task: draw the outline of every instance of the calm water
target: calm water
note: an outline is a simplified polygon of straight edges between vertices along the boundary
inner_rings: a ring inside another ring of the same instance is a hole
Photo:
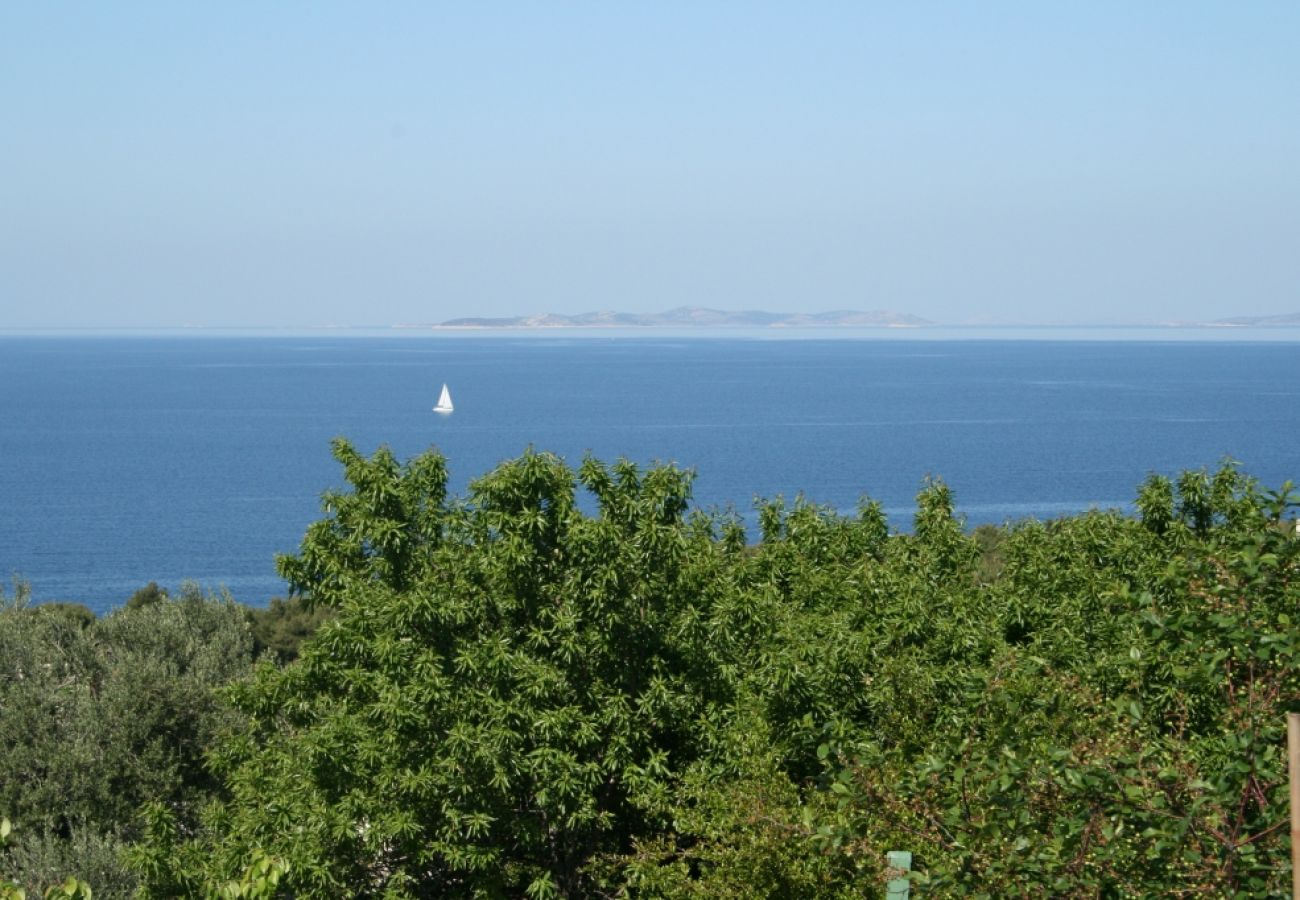
[[[749,511],[754,497],[803,492],[814,501],[850,511],[863,494],[882,501],[899,527],[908,525],[914,495],[928,472],[946,479],[969,523],[1061,515],[1094,507],[1128,507],[1145,474],[1211,465],[1230,455],[1270,487],[1300,475],[1300,384],[1295,343],[1094,341],[750,340],[708,338],[445,337],[0,337],[0,572],[29,580],[37,600],[75,599],[100,611],[119,604],[143,583],[227,585],[238,600],[259,605],[285,590],[272,567],[275,552],[294,551],[306,525],[319,516],[319,493],[343,482],[327,444],[341,434],[367,452],[386,442],[402,457],[436,445],[449,459],[455,490],[531,444],[578,461],[587,450],[604,459],[673,460],[697,470],[696,502]],[[429,411],[443,380],[451,386],[457,412],[444,418]]]

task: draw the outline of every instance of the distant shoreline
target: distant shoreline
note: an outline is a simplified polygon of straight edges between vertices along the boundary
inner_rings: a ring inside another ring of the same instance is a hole
[[[708,330],[726,328],[767,329],[812,329],[925,330],[939,328],[1150,328],[1193,329],[1300,328],[1300,313],[1264,316],[1237,316],[1208,321],[1168,321],[1127,324],[1057,325],[987,321],[956,324],[941,324],[910,313],[886,309],[864,310],[842,309],[808,313],[776,312],[761,310],[724,310],[712,308],[683,306],[656,313],[633,313],[607,310],[570,314],[548,312],[522,316],[462,316],[438,322],[396,324],[394,328],[404,330],[442,331],[558,330],[571,329],[595,330],[688,329]]]
[[[372,326],[208,327],[100,328],[0,328],[0,340],[78,340],[85,341],[144,340],[206,341],[219,340],[299,340],[488,341],[492,340],[537,341],[761,341],[930,342],[1007,342],[1300,343],[1300,328],[1276,326],[1142,325],[1072,325],[1034,326],[985,325],[869,326],[551,326],[511,327],[407,325]]]
[[[714,327],[911,327],[932,325],[930,321],[911,314],[890,310],[862,310],[842,309],[810,313],[774,312],[763,310],[726,310],[704,307],[681,306],[663,312],[651,313],[635,313],[607,310],[570,314],[547,312],[524,316],[493,317],[489,316],[467,316],[413,327],[438,328],[544,328],[567,327],[593,328]]]
[[[897,323],[879,324],[796,324],[781,323],[766,325],[744,325],[722,324],[715,325],[651,324],[637,325],[600,323],[596,324],[543,324],[521,325],[455,324],[414,324],[400,323],[391,327],[398,330],[468,331],[536,330],[543,331],[576,330],[645,330],[668,329],[696,329],[700,330],[748,328],[757,329],[861,329],[865,330],[886,329],[924,329],[944,326]]]

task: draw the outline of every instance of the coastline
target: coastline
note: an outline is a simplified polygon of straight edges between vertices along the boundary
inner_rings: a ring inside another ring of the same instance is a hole
[[[1300,343],[1300,328],[1244,326],[817,326],[550,326],[514,327],[466,326],[388,326],[202,327],[104,328],[0,328],[0,339],[70,339],[93,340],[132,339],[272,339],[301,338],[335,340],[372,339],[412,340],[652,340],[831,341],[891,342],[896,341],[931,342],[963,341],[1110,342]]]

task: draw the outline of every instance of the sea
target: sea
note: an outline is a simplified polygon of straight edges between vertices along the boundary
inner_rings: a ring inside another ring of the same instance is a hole
[[[1215,467],[1230,458],[1269,488],[1300,475],[1300,331],[1251,332],[1161,329],[746,331],[461,332],[398,330],[282,332],[0,333],[0,571],[11,599],[20,579],[36,602],[73,600],[102,614],[152,580],[174,592],[186,580],[257,607],[287,591],[275,572],[274,556],[295,551],[308,524],[321,516],[321,492],[346,486],[329,442],[344,436],[366,454],[385,444],[403,459],[434,447],[448,459],[454,493],[529,447],[558,453],[575,467],[587,453],[605,461],[668,462],[695,471],[694,505],[736,512],[752,525],[758,499],[798,497],[849,514],[865,499],[881,502],[896,529],[910,528],[915,496],[929,477],[945,480],[967,525],[1064,516],[1099,507],[1130,511],[1139,485],[1149,474]],[[444,382],[456,405],[450,416],[431,411]]]

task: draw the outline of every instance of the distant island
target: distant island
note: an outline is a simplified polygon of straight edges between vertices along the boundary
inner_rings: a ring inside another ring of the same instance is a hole
[[[773,312],[760,310],[723,310],[705,307],[682,306],[659,313],[635,313],[606,310],[572,314],[547,312],[530,315],[505,317],[467,316],[429,323],[403,323],[391,326],[398,329],[463,330],[495,329],[708,328],[922,328],[942,326],[964,328],[1043,328],[1095,327],[1101,323],[1037,323],[1027,320],[977,318],[959,322],[936,322],[912,314],[889,310],[835,310],[812,313]],[[1244,328],[1300,328],[1300,312],[1281,314],[1227,317],[1211,320],[1173,320],[1142,322],[1110,323],[1105,327],[1126,327],[1204,329]]]
[[[465,329],[520,328],[631,328],[654,327],[869,327],[902,328],[931,326],[935,323],[914,315],[885,310],[864,311],[852,310],[838,310],[816,313],[789,313],[752,310],[729,311],[698,307],[679,307],[665,312],[645,314],[608,311],[598,311],[571,315],[551,313],[512,317],[461,317],[434,324],[397,326],[404,328],[458,328]]]
[[[1209,324],[1213,327],[1293,327],[1300,326],[1300,313],[1289,313],[1276,315],[1254,316],[1240,316],[1216,320]]]

